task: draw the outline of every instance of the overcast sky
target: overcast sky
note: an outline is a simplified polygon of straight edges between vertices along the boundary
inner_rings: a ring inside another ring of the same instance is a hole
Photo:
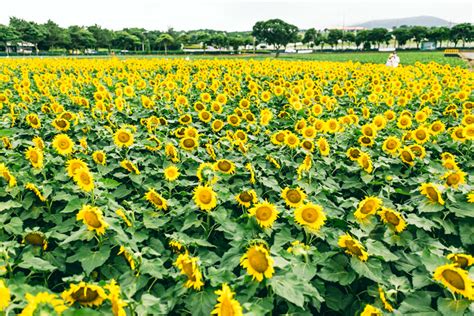
[[[51,18],[61,26],[98,24],[105,27],[117,30],[126,27],[141,27],[151,30],[163,30],[173,26],[176,30],[186,30],[206,28],[230,31],[241,31],[250,30],[256,21],[273,18],[280,18],[303,29],[311,27],[321,28],[353,24],[375,19],[396,18],[425,15],[436,16],[452,22],[474,22],[473,0],[332,0],[255,0],[121,0],[0,0],[0,24],[7,24],[10,16],[14,16],[42,23]]]

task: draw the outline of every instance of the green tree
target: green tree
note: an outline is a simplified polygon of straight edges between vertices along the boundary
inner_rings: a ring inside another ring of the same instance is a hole
[[[391,40],[391,36],[387,29],[383,28],[374,28],[370,30],[369,30],[367,34],[367,40],[374,45],[375,45],[379,48],[381,43],[387,43]]]
[[[75,50],[77,49],[82,50],[89,48],[95,47],[96,41],[92,33],[85,28],[78,26],[70,26],[67,31],[69,35],[70,41],[68,48]]]
[[[113,46],[120,49],[127,50],[136,50],[137,47],[141,45],[142,42],[141,42],[140,38],[125,31],[120,31],[116,32],[115,37],[113,41]]]
[[[114,32],[110,30],[101,27],[96,24],[96,25],[91,26],[87,27],[87,29],[93,36],[95,40],[96,44],[96,49],[102,48],[106,48],[110,51],[112,47],[112,42],[114,38]]]
[[[402,47],[413,37],[409,27],[405,26],[401,26],[401,27],[396,28],[391,32],[392,34],[395,38],[397,43],[397,47]]]
[[[297,36],[298,32],[298,28],[294,25],[285,22],[279,19],[272,19],[270,20],[257,22],[253,27],[252,35],[255,36],[258,41],[268,43],[266,44],[273,45],[276,49],[276,57],[280,56],[279,55],[279,51],[281,47],[286,47],[290,42],[294,42]]]
[[[464,48],[466,42],[469,42],[474,40],[474,25],[470,23],[463,23],[455,25],[451,29],[450,34],[451,40],[455,43],[455,47],[459,41],[462,41]]]
[[[355,43],[355,36],[354,32],[344,32],[342,40],[343,44],[344,42],[349,44],[350,45],[351,43]]]
[[[342,30],[336,29],[330,29],[327,35],[326,43],[330,45],[333,49],[336,48],[339,41],[342,41],[344,34]]]
[[[42,50],[49,50],[53,48],[65,48],[69,42],[69,38],[66,30],[62,28],[57,24],[51,20],[49,20],[44,24],[42,25],[45,35],[38,44],[38,47]]]
[[[358,31],[355,37],[354,43],[355,42],[357,49],[361,44],[369,43],[370,46],[370,44],[368,40],[368,30],[360,30],[362,31]],[[364,47],[366,45],[362,46]]]
[[[38,43],[43,40],[46,35],[46,32],[42,26],[36,23],[28,21],[14,17],[10,17],[10,26],[14,29],[21,41],[29,42],[33,44],[37,53],[39,52]]]
[[[164,33],[157,38],[156,43],[164,47],[165,53],[167,56],[167,52],[168,46],[174,43],[174,38],[170,34]]]
[[[304,34],[302,41],[302,43],[307,45],[309,46],[314,46],[317,35],[317,31],[313,28],[309,28]]]
[[[18,41],[19,39],[18,35],[14,29],[9,26],[3,25],[0,24],[0,43],[4,44],[5,50],[8,56],[8,43],[14,43]]]
[[[428,32],[428,28],[427,28],[423,26],[414,26],[410,28],[410,32],[414,41],[415,41],[417,49],[419,48],[421,42],[427,38]]]

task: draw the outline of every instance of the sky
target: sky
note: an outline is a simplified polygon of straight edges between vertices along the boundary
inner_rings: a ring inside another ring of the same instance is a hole
[[[90,25],[97,24],[104,27],[117,30],[127,27],[142,27],[149,30],[165,30],[172,26],[175,30],[188,30],[205,28],[228,31],[250,31],[256,21],[274,18],[280,18],[303,29],[314,27],[318,29],[351,25],[375,19],[397,18],[427,15],[438,17],[456,23],[474,21],[474,5],[472,0],[323,0],[205,0],[67,0],[0,0],[0,24],[8,24],[9,17],[14,16],[41,23],[51,19],[63,27],[74,25]]]

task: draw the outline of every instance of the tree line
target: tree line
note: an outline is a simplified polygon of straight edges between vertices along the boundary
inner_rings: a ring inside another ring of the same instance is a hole
[[[366,49],[376,48],[395,39],[398,47],[402,47],[410,41],[414,41],[418,48],[422,41],[426,40],[434,42],[440,46],[444,43],[452,42],[456,46],[461,42],[463,46],[469,42],[474,41],[474,26],[470,23],[458,24],[450,28],[444,27],[402,26],[390,31],[384,28],[376,28],[368,30],[352,31],[347,31],[336,29],[317,30],[312,28],[302,32],[296,26],[277,19],[256,22],[251,32],[227,32],[212,30],[175,31],[172,27],[166,31],[147,30],[143,28],[126,28],[116,31],[105,28],[98,25],[86,26],[79,26],[75,25],[63,28],[53,21],[49,20],[42,24],[15,17],[11,17],[8,25],[0,25],[0,47],[7,51],[7,45],[14,45],[21,42],[28,42],[33,44],[36,51],[68,50],[103,49],[110,51],[119,50],[140,51],[144,52],[157,51],[180,50],[184,46],[194,46],[205,50],[208,46],[237,50],[243,46],[261,44],[272,45],[278,52],[290,43],[302,42],[309,47],[319,46],[322,50],[326,44],[335,49],[341,46],[354,44],[357,48]]]

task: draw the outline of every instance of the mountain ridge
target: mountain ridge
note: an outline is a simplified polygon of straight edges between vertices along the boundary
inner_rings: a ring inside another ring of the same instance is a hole
[[[356,27],[364,27],[369,29],[379,27],[388,28],[399,27],[403,25],[410,26],[424,26],[428,27],[439,26],[448,26],[450,27],[456,24],[438,17],[422,15],[422,16],[409,17],[388,19],[382,19],[372,20],[352,25]]]

